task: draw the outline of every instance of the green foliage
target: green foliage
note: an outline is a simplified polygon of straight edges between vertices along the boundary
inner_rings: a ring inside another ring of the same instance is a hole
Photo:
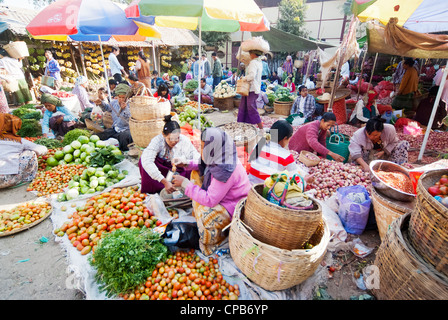
[[[20,130],[16,133],[21,137],[36,137],[41,136],[42,133],[42,129],[40,124],[38,120],[34,119],[22,119],[22,126]]]
[[[64,145],[59,140],[47,138],[40,138],[42,139],[38,139],[34,142],[37,144],[42,145],[48,148],[49,149],[53,149],[62,148]]]
[[[22,119],[22,120],[27,119],[31,119],[40,120],[42,117],[42,113],[41,111],[34,108],[34,106],[30,107],[32,105],[25,105],[25,106],[17,108],[18,109],[13,110],[12,114]]]
[[[305,21],[304,23],[305,13],[307,8],[306,4],[306,0],[282,0],[279,4],[279,18],[277,24],[277,28],[283,31],[296,35],[304,37],[308,36],[308,31],[304,29]]]
[[[121,228],[107,234],[99,243],[97,248],[93,254],[89,259],[90,264],[98,270],[95,277],[101,291],[105,291],[108,297],[124,293],[145,282],[146,278],[150,276],[157,263],[163,261],[167,258],[168,250],[166,246],[162,243],[160,235],[150,229],[143,227],[142,229],[134,228]]]
[[[114,165],[124,160],[125,157],[120,153],[122,152],[117,153],[117,152],[107,148],[102,148],[104,149],[98,149],[91,155],[90,164],[93,167],[102,167],[106,165]]]
[[[231,41],[230,33],[226,32],[205,31],[201,33],[202,39],[206,44],[208,46],[212,46],[219,47],[225,44],[226,42]],[[198,29],[193,31],[197,37],[198,35],[199,37],[199,33]]]
[[[63,141],[64,146],[65,145],[68,145],[72,143],[74,141],[78,139],[78,137],[83,136],[85,136],[90,137],[91,135],[90,131],[83,129],[73,129],[65,134]]]

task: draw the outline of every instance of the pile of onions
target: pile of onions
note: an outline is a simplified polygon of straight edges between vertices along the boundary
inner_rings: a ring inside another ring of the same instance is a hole
[[[360,166],[347,163],[346,164],[325,159],[322,159],[318,165],[310,168],[310,174],[313,174],[315,180],[309,187],[316,190],[315,198],[321,200],[325,200],[331,197],[336,191],[340,187],[357,185],[361,185],[365,187],[369,190],[371,185],[370,172],[367,173],[362,170]]]

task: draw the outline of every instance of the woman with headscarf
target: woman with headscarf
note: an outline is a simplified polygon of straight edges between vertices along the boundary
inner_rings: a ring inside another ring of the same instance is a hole
[[[0,189],[18,186],[19,184],[32,181],[36,176],[38,169],[38,163],[37,156],[45,155],[49,150],[45,147],[34,143],[20,137],[17,133],[20,129],[22,125],[22,120],[15,116],[8,114],[0,114],[0,150],[3,150],[0,154]]]
[[[286,58],[286,59],[282,66],[283,72],[287,74],[288,75],[293,74],[293,63],[292,58],[289,54]]]
[[[139,51],[138,56],[138,60],[136,61],[135,70],[137,70],[137,74],[139,82],[143,83],[146,87],[147,88],[151,89],[151,77],[150,64],[148,59],[144,53],[143,51]]]
[[[41,102],[45,107],[46,109],[43,116],[42,125],[42,133],[45,138],[55,138],[58,136],[64,136],[68,131],[72,130],[81,126],[82,125],[78,122],[78,118],[70,112],[67,108],[63,106],[62,101],[57,97],[47,93],[43,93],[41,97]]]
[[[259,129],[263,129],[263,126],[260,115],[258,111],[256,102],[261,91],[261,82],[262,66],[260,58],[259,58],[262,54],[262,52],[258,50],[252,50],[249,52],[251,60],[247,68],[246,72],[246,76],[241,78],[245,80],[250,83],[249,96],[242,96],[240,104],[238,113],[237,122],[241,122],[253,124],[258,124]]]
[[[187,162],[192,160],[199,161],[200,155],[188,137],[182,134],[178,122],[172,120],[172,115],[167,115],[164,120],[165,124],[162,133],[153,138],[150,143],[143,152],[139,162],[139,167],[142,181],[141,184],[141,193],[158,193],[164,189],[170,194],[175,191],[171,182],[166,179],[168,172],[173,169],[173,159],[182,159],[182,162]],[[176,173],[189,178],[192,170],[188,170],[181,165],[175,168]]]
[[[75,85],[72,91],[72,94],[76,95],[80,103],[82,111],[86,111],[86,109],[91,111],[94,106],[89,100],[89,96],[86,89],[88,85],[88,78],[84,76],[78,76],[80,77],[76,78]]]
[[[203,254],[208,256],[214,253],[218,247],[226,237],[222,230],[230,223],[237,203],[248,195],[251,185],[245,169],[238,159],[235,143],[227,133],[218,128],[206,128],[201,135],[201,160],[197,163],[191,161],[182,165],[187,165],[187,169],[195,170],[192,174],[192,181],[179,175],[175,175],[173,179],[173,186],[184,188],[185,194],[193,200],[193,210],[197,223],[200,239],[199,245]]]
[[[54,79],[54,88],[58,91],[62,84],[61,71],[61,69],[58,62],[54,59],[52,50],[50,49],[46,49],[45,52],[45,57],[47,58],[45,71],[44,74],[46,76],[53,77]]]
[[[186,79],[183,81],[182,86],[184,88],[185,88],[189,81],[190,82],[193,78],[192,72],[191,74],[190,72],[186,74]]]
[[[0,68],[4,68],[9,76],[18,81],[18,90],[13,93],[15,97],[17,105],[22,105],[26,103],[31,103],[33,99],[27,82],[23,70],[23,61],[22,63],[23,58],[16,59],[9,56],[5,49],[0,49],[0,54],[2,57],[0,60]]]
[[[114,91],[117,98],[112,100],[110,104],[104,106],[106,111],[111,112],[112,116],[113,123],[112,127],[98,134],[101,140],[106,140],[110,138],[116,138],[119,142],[119,149],[122,151],[128,151],[129,149],[128,145],[132,143],[133,141],[130,131],[129,124],[129,120],[131,116],[130,111],[129,101],[126,101],[127,94],[129,93],[130,88],[126,83],[121,83],[116,86]]]
[[[356,104],[355,108],[354,108],[350,117],[349,123],[354,125],[358,125],[366,123],[370,119],[377,116],[379,113],[376,103],[375,99],[377,95],[376,91],[370,90],[364,97],[364,98],[359,100]]]

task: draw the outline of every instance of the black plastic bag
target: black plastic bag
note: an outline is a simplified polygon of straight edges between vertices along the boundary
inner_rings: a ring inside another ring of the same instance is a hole
[[[199,240],[200,238],[198,230],[196,221],[181,219],[183,220],[175,219],[170,222],[167,226],[165,232],[163,236],[164,240],[164,244],[172,251],[176,251],[176,248],[182,248],[180,249],[188,248],[199,249]]]

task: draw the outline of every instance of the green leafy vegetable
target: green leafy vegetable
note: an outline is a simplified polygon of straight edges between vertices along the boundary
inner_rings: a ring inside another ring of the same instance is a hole
[[[100,149],[96,149],[96,151],[91,154],[90,163],[91,167],[103,167],[106,165],[114,165],[120,162],[125,158],[120,151],[115,150],[107,148],[104,148]]]
[[[126,292],[133,289],[138,285],[145,282],[146,278],[150,276],[157,263],[163,261],[167,258],[168,250],[166,246],[162,243],[160,235],[150,229],[143,227],[142,229],[134,228],[122,228],[109,233],[98,243],[98,247],[89,259],[90,264],[98,270],[95,277],[101,291],[105,291],[107,296],[110,297]]]
[[[186,84],[185,89],[190,90],[198,88],[198,84],[199,84],[197,80],[191,80]]]
[[[64,145],[59,140],[47,138],[43,138],[33,141],[37,144],[42,145],[48,148],[49,149],[53,149],[62,148]]]
[[[42,135],[42,129],[40,124],[38,120],[32,119],[22,119],[22,125],[21,129],[17,132],[18,135],[22,137],[37,137]]]
[[[22,119],[22,120],[27,119],[33,119],[40,120],[42,117],[42,112],[36,109],[33,108],[35,107],[21,107],[14,110],[13,110],[12,114]]]
[[[85,136],[90,137],[91,135],[90,131],[82,129],[73,129],[65,134],[63,142],[64,145],[68,145],[72,143],[74,141],[78,139],[78,137],[83,136]]]

